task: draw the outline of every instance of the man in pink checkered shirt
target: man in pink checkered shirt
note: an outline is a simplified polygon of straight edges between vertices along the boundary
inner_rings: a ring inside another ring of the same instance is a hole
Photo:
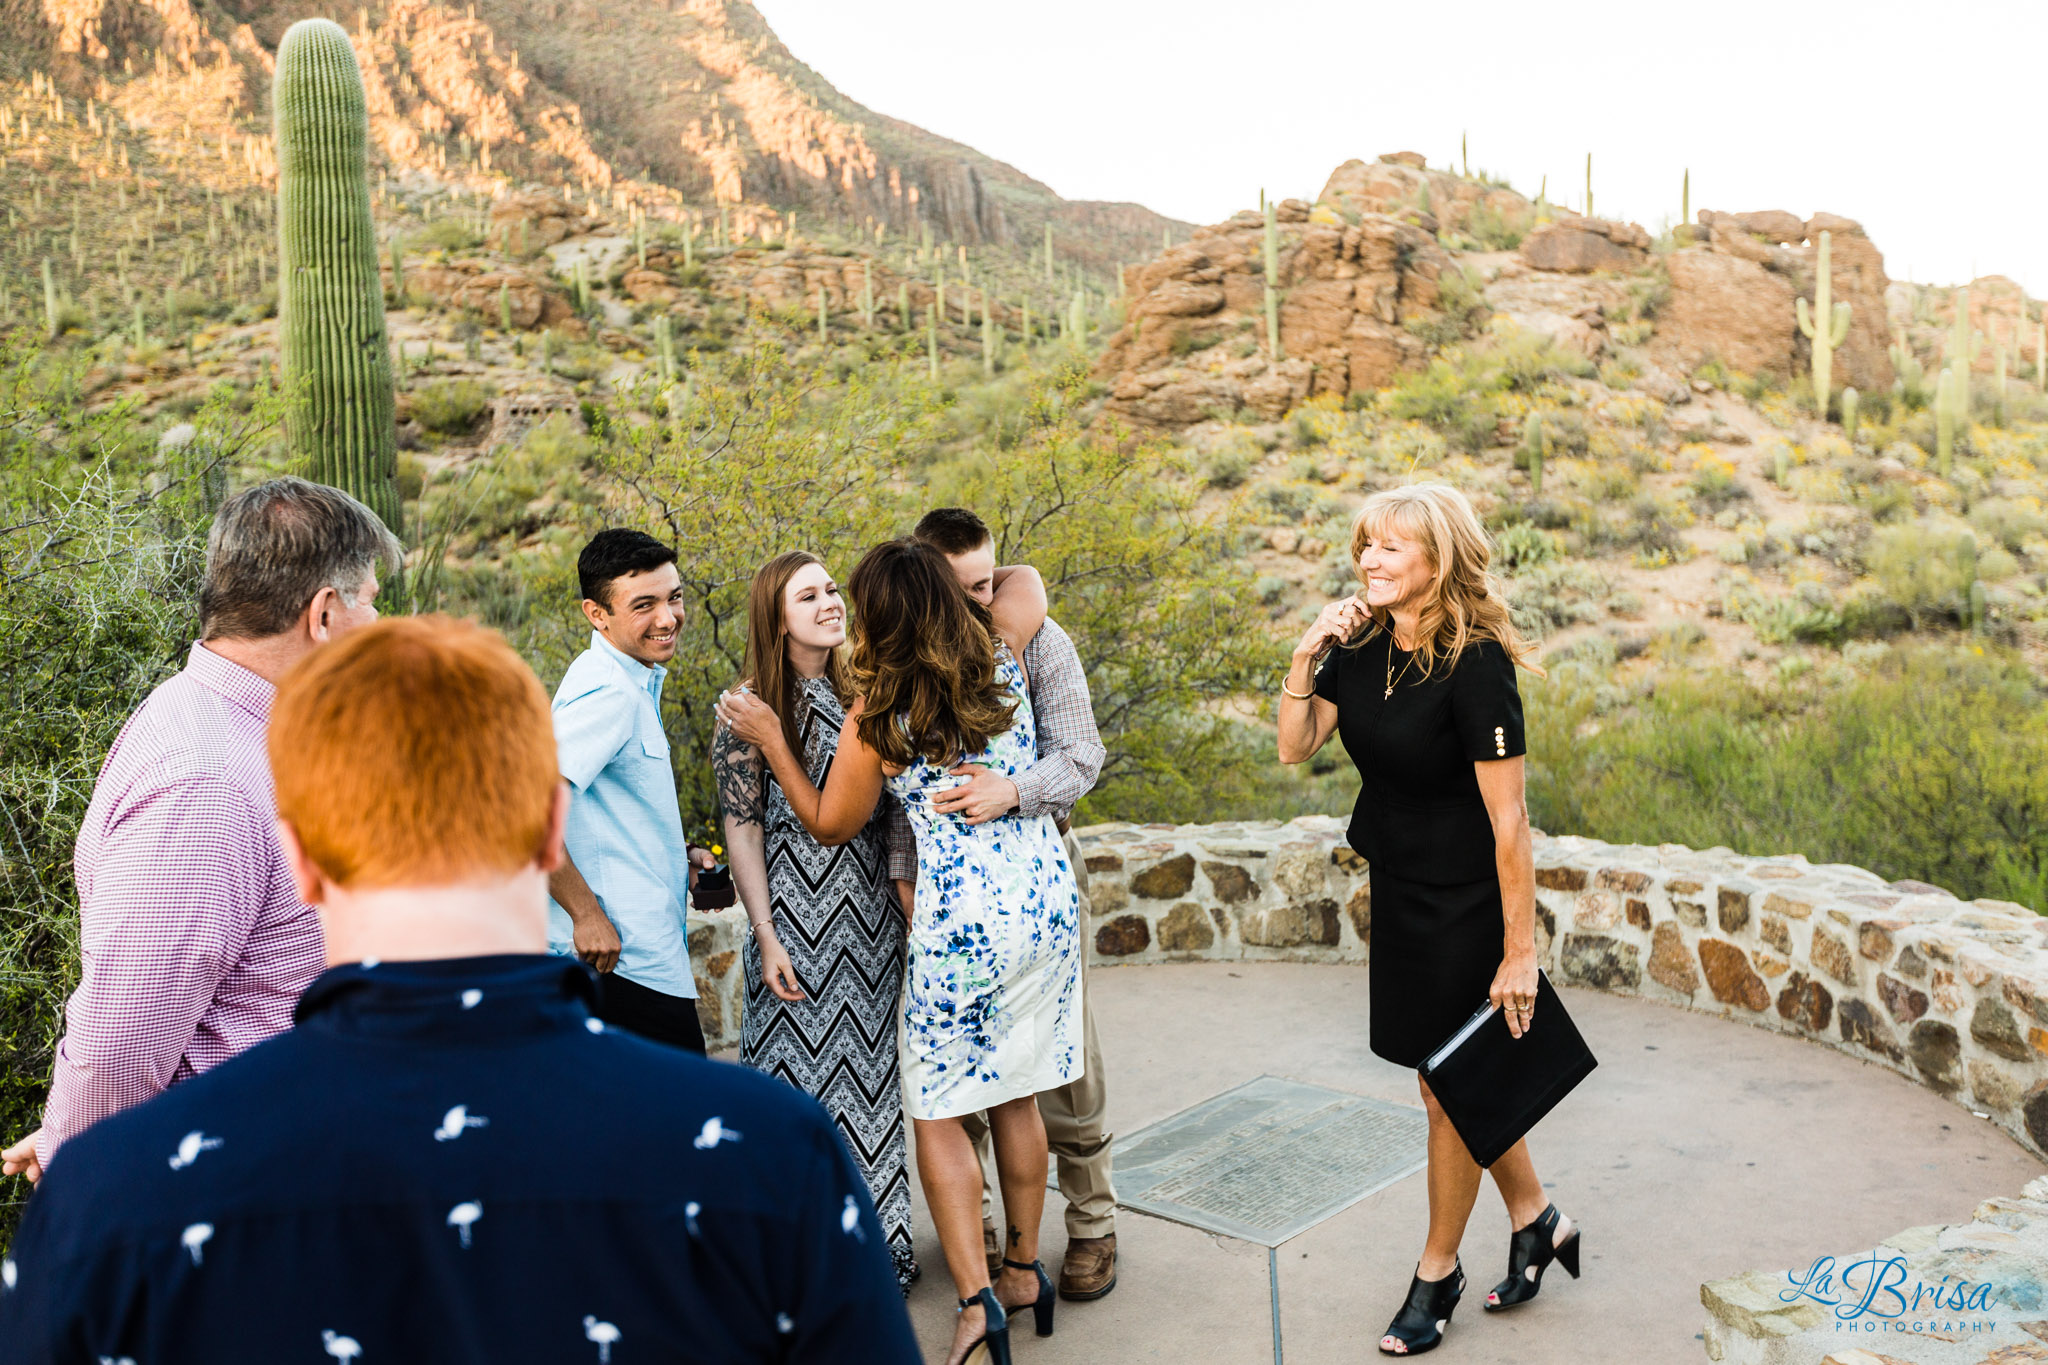
[[[123,727],[104,763],[75,847],[83,964],[82,980],[69,1001],[41,1129],[0,1153],[0,1172],[38,1179],[60,1145],[83,1129],[288,1028],[299,994],[325,966],[319,919],[298,897],[278,842],[265,736],[276,681],[319,644],[376,619],[377,571],[395,571],[402,553],[395,538],[366,506],[337,490],[286,477],[247,489],[224,503],[210,531],[200,605],[202,633],[182,670],[158,686]]]

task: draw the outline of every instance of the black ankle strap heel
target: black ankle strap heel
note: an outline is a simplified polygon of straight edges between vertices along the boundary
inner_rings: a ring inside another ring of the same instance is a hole
[[[1038,1295],[1032,1306],[1036,1335],[1040,1337],[1048,1337],[1054,1333],[1054,1316],[1057,1300],[1056,1287],[1039,1261],[1024,1263],[1004,1258],[1002,1262],[1003,1267],[1036,1272],[1038,1283]]]
[[[991,1287],[985,1287],[971,1297],[957,1300],[961,1309],[979,1305],[985,1313],[984,1334],[965,1352],[960,1365],[978,1365],[977,1355],[989,1365],[1012,1365],[1007,1313]]]
[[[1554,1233],[1562,1217],[1553,1202],[1530,1224],[1511,1233],[1508,1275],[1491,1292],[1484,1306],[1487,1311],[1496,1311],[1528,1301],[1537,1295],[1543,1273],[1553,1260],[1562,1265],[1571,1278],[1578,1279],[1580,1272],[1581,1231],[1576,1225],[1561,1243],[1553,1243]]]
[[[1385,1334],[1401,1342],[1406,1350],[1389,1350],[1382,1341],[1379,1350],[1386,1355],[1412,1355],[1434,1349],[1440,1342],[1453,1310],[1461,1298],[1466,1281],[1460,1262],[1454,1261],[1453,1272],[1439,1280],[1425,1281],[1417,1274],[1411,1281],[1406,1300]]]

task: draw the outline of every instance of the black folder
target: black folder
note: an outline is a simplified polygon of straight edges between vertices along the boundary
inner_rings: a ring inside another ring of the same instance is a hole
[[[1510,1034],[1505,1015],[1489,1002],[1482,1006],[1423,1062],[1419,1071],[1477,1163],[1487,1168],[1521,1138],[1598,1064],[1548,979],[1540,970],[1531,1024],[1518,1040]]]

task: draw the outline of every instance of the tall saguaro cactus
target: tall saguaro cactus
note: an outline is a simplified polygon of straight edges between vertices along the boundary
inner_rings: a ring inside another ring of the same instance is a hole
[[[1278,274],[1278,241],[1275,206],[1272,200],[1266,198],[1264,207],[1263,263],[1264,269],[1264,308],[1270,360],[1277,362],[1284,358],[1279,330],[1279,295],[1276,281]]]
[[[1959,410],[1966,418],[1971,409],[1970,394],[1971,373],[1976,358],[1982,351],[1982,338],[1975,332],[1971,318],[1969,287],[1963,286],[1956,289],[1954,296],[1954,316],[1944,350],[1943,362],[1955,368],[1958,382],[1956,401]]]
[[[396,483],[395,400],[366,164],[368,134],[364,85],[346,31],[327,19],[306,19],[291,25],[279,45],[274,90],[276,145],[279,165],[280,319],[282,372],[289,394],[287,429],[291,450],[306,462],[314,479],[348,491],[374,510],[395,533],[400,531],[401,505]]]
[[[1936,385],[1935,408],[1937,427],[1936,466],[1943,479],[1951,477],[1953,469],[1954,438],[1958,424],[1967,420],[1967,386],[1958,364],[1950,364],[1943,368]]]
[[[1796,300],[1796,314],[1799,330],[1811,341],[1811,368],[1816,412],[1824,419],[1828,409],[1831,387],[1833,350],[1844,343],[1851,318],[1851,308],[1847,302],[1832,303],[1831,260],[1831,233],[1825,230],[1820,234],[1814,304],[1811,312],[1803,295]]]

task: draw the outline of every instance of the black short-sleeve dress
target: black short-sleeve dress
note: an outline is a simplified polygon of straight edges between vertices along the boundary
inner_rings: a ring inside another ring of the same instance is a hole
[[[1501,644],[1488,638],[1470,642],[1452,666],[1441,655],[1426,679],[1419,659],[1395,647],[1390,632],[1371,626],[1364,644],[1333,649],[1318,672],[1314,692],[1339,707],[1339,734],[1363,781],[1349,829],[1349,844],[1368,860],[1372,911],[1369,955],[1370,1047],[1375,1054],[1401,1065],[1417,1066],[1482,1004],[1504,955],[1504,921],[1492,828],[1473,767],[1474,761],[1506,759],[1525,753],[1522,712],[1513,662]]]

